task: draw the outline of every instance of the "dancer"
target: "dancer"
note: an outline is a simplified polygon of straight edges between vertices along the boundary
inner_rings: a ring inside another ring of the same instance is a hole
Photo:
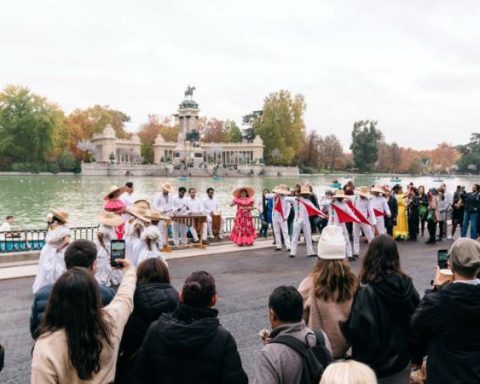
[[[209,238],[213,239],[214,237],[213,225],[213,221],[216,217],[217,221],[220,216],[220,227],[218,235],[218,240],[223,238],[222,232],[225,225],[225,219],[222,217],[220,205],[218,201],[214,196],[214,189],[210,187],[206,190],[207,196],[203,201],[203,208],[204,212],[207,216],[207,233]]]
[[[350,207],[360,221],[359,223],[355,222],[353,224],[353,259],[357,259],[359,257],[360,247],[360,235],[362,230],[369,244],[374,237],[372,228],[376,223],[376,219],[371,199],[371,196],[366,186],[361,186],[356,189],[357,194],[349,207]],[[349,200],[346,201],[348,205]]]
[[[204,214],[202,201],[198,198],[196,198],[196,188],[189,188],[189,197],[187,200],[186,205],[187,213],[193,215],[198,214],[202,215]],[[207,224],[205,221],[201,226],[201,238],[203,244],[208,244],[207,239]],[[194,244],[200,242],[199,237],[195,223],[190,228],[190,232],[192,236]]]
[[[372,203],[374,211],[376,218],[376,235],[385,234],[385,217],[391,218],[391,212],[386,200],[384,196],[385,192],[381,186],[374,186],[370,191],[373,196],[372,199]]]
[[[143,244],[141,236],[147,225],[148,225],[152,222],[145,216],[150,208],[150,204],[144,200],[138,200],[132,206],[127,208],[126,210],[133,218],[129,220],[127,232],[129,235],[126,241],[126,257],[131,261],[133,265],[137,266],[139,254]]]
[[[120,198],[120,197],[126,189],[124,187],[120,187],[112,186],[110,190],[103,198],[104,202],[105,200],[104,209],[105,211],[112,212],[118,215],[123,215],[125,212],[126,205]],[[125,226],[123,222],[122,224],[116,227],[115,228],[117,239],[123,239],[125,232]],[[124,221],[126,221],[126,217],[124,217]]]
[[[182,186],[178,190],[178,195],[173,200],[173,216],[182,215],[187,215],[187,205],[186,188]],[[181,245],[187,245],[187,229],[186,224],[181,222],[173,221],[172,229],[173,241],[176,246]],[[178,237],[180,233],[180,238]]]
[[[253,197],[255,192],[252,187],[241,187],[234,190],[233,195],[233,199],[230,205],[231,207],[236,206],[237,210],[234,221],[234,225],[230,235],[230,239],[239,246],[252,246],[256,237],[256,232],[254,227],[252,214],[251,212],[254,208],[255,210]]]
[[[70,230],[67,225],[69,214],[63,210],[49,209],[53,215],[52,223],[49,228],[45,240],[45,244],[40,254],[38,269],[32,288],[33,294],[46,285],[55,283],[59,276],[66,270],[64,260],[64,252],[70,241],[71,235]]]
[[[122,200],[126,207],[132,206],[135,200],[135,199],[133,195],[134,191],[134,187],[132,182],[126,182],[124,188],[124,193],[120,196],[120,200]]]
[[[172,216],[173,212],[173,198],[169,194],[173,192],[173,186],[169,182],[165,182],[161,185],[162,193],[156,196],[153,202],[153,209],[163,215],[168,216]],[[166,239],[167,232],[168,230],[167,226],[166,221],[159,221],[159,229],[162,235],[162,239]]]
[[[397,183],[392,189],[397,200],[398,207],[397,220],[397,224],[393,230],[393,237],[396,239],[406,240],[408,237],[409,230],[408,232],[407,210],[406,207],[406,197],[403,192],[403,188]]]
[[[153,211],[148,210],[145,214],[145,218],[151,221],[151,225],[147,225],[141,236],[142,244],[140,248],[137,263],[139,266],[145,259],[157,257],[166,263],[165,257],[161,251],[163,244],[163,240],[164,238],[159,228],[159,223],[164,217],[160,213]]]
[[[272,191],[275,194],[270,194],[268,198],[273,198],[273,204],[272,223],[276,247],[276,251],[282,251],[282,238],[287,251],[290,251],[291,247],[290,238],[288,232],[288,224],[287,222],[292,206],[291,202],[287,201],[285,197],[291,194],[287,185],[282,184],[275,187]]]

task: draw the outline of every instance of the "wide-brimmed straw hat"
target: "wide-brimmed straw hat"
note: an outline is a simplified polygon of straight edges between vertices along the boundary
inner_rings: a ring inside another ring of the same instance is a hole
[[[54,216],[56,218],[60,220],[64,223],[67,223],[68,221],[69,215],[66,211],[50,208],[50,210]]]
[[[119,187],[115,186],[111,186],[109,191],[103,198],[103,200],[107,200],[111,199],[108,197],[113,194],[116,198],[117,197],[123,193],[124,191],[125,193],[126,188],[125,186]]]
[[[124,223],[124,219],[119,215],[112,212],[104,211],[98,218],[99,223],[108,226],[112,227],[116,227],[121,225]]]
[[[331,197],[335,199],[336,198],[341,198],[343,199],[347,197],[345,194],[344,190],[340,189],[336,190],[333,196]]]
[[[290,195],[290,191],[288,186],[284,184],[281,184],[273,188],[272,192],[275,193],[285,195]]]
[[[172,184],[168,182],[165,182],[161,184],[161,189],[170,193],[173,192],[174,189]]]
[[[126,208],[126,212],[144,222],[148,223],[151,221],[150,220],[146,215],[148,211],[148,209],[141,207],[133,205],[131,206]]]
[[[361,186],[357,188],[356,189],[357,194],[366,198],[370,198],[371,196],[371,195],[367,186]]]
[[[318,258],[326,260],[342,260],[345,258],[346,244],[345,238],[342,231],[342,227],[331,225],[327,225],[323,230],[318,243]]]
[[[254,196],[255,192],[253,188],[251,187],[239,187],[233,191],[233,196],[238,198],[240,196],[240,192],[243,190],[247,191],[248,197],[251,198]]]
[[[385,194],[385,192],[381,186],[379,185],[375,185],[374,187],[370,189],[370,192],[375,193],[375,192],[378,193]]]
[[[146,212],[145,217],[148,219],[154,221],[167,220],[171,219],[167,216],[163,215],[159,212],[153,210],[148,209]]]
[[[141,199],[137,200],[132,204],[136,207],[138,207],[146,209],[150,209],[150,204],[147,200]]]
[[[312,191],[311,193],[310,189],[308,185],[302,185],[300,189],[300,194],[303,195],[312,195]]]

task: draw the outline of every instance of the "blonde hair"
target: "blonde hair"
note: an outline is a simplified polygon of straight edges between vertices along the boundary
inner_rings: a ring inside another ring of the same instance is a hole
[[[324,372],[321,379],[320,384],[377,384],[376,376],[373,370],[365,364],[352,360],[342,361],[336,362],[329,365]]]

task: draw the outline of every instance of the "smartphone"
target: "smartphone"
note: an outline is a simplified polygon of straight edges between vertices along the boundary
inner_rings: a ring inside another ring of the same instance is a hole
[[[449,259],[448,250],[446,249],[442,249],[437,251],[437,263],[440,269],[443,269],[448,268],[448,257]]]
[[[123,240],[112,240],[111,243],[111,249],[110,247],[111,255],[111,266],[115,268],[123,268],[122,264],[117,262],[116,260],[125,258],[125,241]]]

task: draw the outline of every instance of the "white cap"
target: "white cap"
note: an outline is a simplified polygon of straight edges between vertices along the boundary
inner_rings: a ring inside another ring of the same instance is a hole
[[[329,260],[343,260],[345,257],[346,245],[344,236],[341,228],[337,226],[331,225],[327,225],[323,230],[318,243],[318,257],[322,259]]]

